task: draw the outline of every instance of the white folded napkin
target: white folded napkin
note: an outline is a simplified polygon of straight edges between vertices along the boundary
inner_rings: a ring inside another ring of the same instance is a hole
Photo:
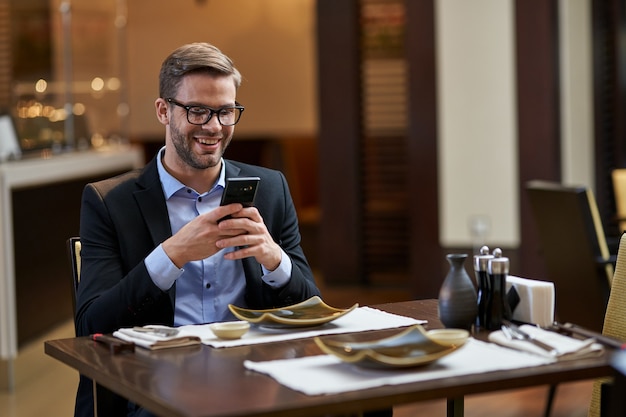
[[[554,332],[542,329],[538,327],[530,325],[523,325],[519,328],[534,338],[555,348],[556,353],[552,353],[526,340],[509,339],[501,330],[493,332],[489,334],[489,340],[500,345],[542,356],[547,358],[551,358],[555,361],[578,359],[603,355],[604,350],[603,346],[597,343],[592,339],[580,340]]]
[[[116,337],[126,341],[135,343],[135,345],[152,350],[187,346],[200,344],[201,340],[198,336],[181,334],[180,331],[178,334],[171,336],[167,336],[156,333],[149,333],[135,330],[132,328],[122,328],[112,334]],[[157,328],[161,327],[167,329],[173,329],[165,326],[152,326],[153,328]]]
[[[512,319],[520,322],[536,324],[542,327],[546,327],[552,324],[554,320],[555,298],[555,288],[553,282],[542,281],[509,275],[506,280],[507,292],[513,286],[518,294],[520,299],[518,304],[513,311]]]
[[[533,355],[470,338],[463,347],[429,365],[400,369],[374,369],[343,362],[333,355],[322,355],[280,360],[257,362],[246,360],[243,365],[248,369],[268,375],[289,388],[310,395],[333,394],[390,385],[442,379],[458,376],[544,365],[552,362],[552,360],[541,356]]]

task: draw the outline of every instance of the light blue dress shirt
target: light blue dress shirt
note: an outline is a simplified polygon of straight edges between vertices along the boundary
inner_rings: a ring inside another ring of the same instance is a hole
[[[145,259],[146,267],[154,283],[165,292],[176,282],[176,292],[174,325],[196,324],[235,319],[227,306],[231,304],[245,307],[244,295],[246,283],[242,262],[223,259],[225,253],[235,250],[235,248],[226,248],[203,260],[189,262],[179,269],[172,262],[165,253],[161,244]],[[162,163],[162,157],[166,149],[162,147],[157,158],[158,170],[168,210],[172,233],[176,233],[186,224],[194,218],[218,207],[225,184],[225,166],[223,160],[219,178],[208,192],[201,194],[183,184],[167,172]],[[270,272],[263,268],[264,275],[262,279],[269,285],[277,288],[282,286],[288,281],[291,274],[291,262],[283,250],[281,262],[277,269]]]

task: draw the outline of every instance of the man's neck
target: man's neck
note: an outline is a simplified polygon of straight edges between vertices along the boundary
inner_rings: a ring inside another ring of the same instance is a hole
[[[200,194],[207,192],[211,189],[214,183],[218,180],[221,170],[221,162],[219,165],[202,170],[192,168],[188,166],[179,166],[175,164],[172,168],[167,162],[165,156],[162,160],[163,166],[168,172],[171,175],[183,184],[191,188],[192,188]]]

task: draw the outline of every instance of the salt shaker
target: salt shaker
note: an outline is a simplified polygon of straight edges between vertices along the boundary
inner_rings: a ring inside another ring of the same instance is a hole
[[[509,258],[503,257],[501,249],[497,248],[493,252],[493,258],[489,260],[487,268],[490,290],[487,304],[486,321],[486,330],[496,330],[500,328],[504,320],[511,320],[511,311],[506,298],[506,280],[509,270]]]
[[[488,246],[482,246],[480,249],[479,254],[474,256],[474,269],[477,285],[477,299],[478,311],[475,325],[478,328],[485,328],[487,323],[487,308],[489,299],[490,291],[488,272],[488,264],[489,260],[494,258],[494,256],[490,254]]]

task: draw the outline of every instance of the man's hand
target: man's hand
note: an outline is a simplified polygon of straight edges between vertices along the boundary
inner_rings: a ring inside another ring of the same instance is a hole
[[[184,226],[175,234],[163,242],[163,248],[165,252],[175,265],[180,268],[188,262],[204,259],[218,252],[222,248],[216,247],[216,241],[220,240],[229,235],[223,235],[218,226],[218,222],[222,217],[236,213],[242,209],[242,204],[233,204],[225,206],[221,206],[209,212],[198,216]],[[228,231],[232,234],[236,231]],[[246,233],[240,230],[239,233]]]
[[[232,215],[232,218],[225,220],[219,223],[218,228],[224,237],[214,242],[219,249],[230,247],[239,247],[239,249],[225,254],[225,259],[234,260],[249,257],[253,257],[269,271],[275,270],[279,265],[281,261],[282,252],[279,246],[273,240],[258,210],[254,207],[243,208]]]
[[[181,228],[178,232],[163,243],[163,249],[175,265],[180,268],[188,262],[207,258],[225,247],[240,247],[240,249],[227,253],[224,258],[234,260],[252,256],[268,270],[273,271],[280,264],[282,253],[279,246],[274,242],[258,211],[255,207],[244,208],[241,204],[236,203],[219,207],[194,219]],[[232,218],[217,222],[229,214]]]

